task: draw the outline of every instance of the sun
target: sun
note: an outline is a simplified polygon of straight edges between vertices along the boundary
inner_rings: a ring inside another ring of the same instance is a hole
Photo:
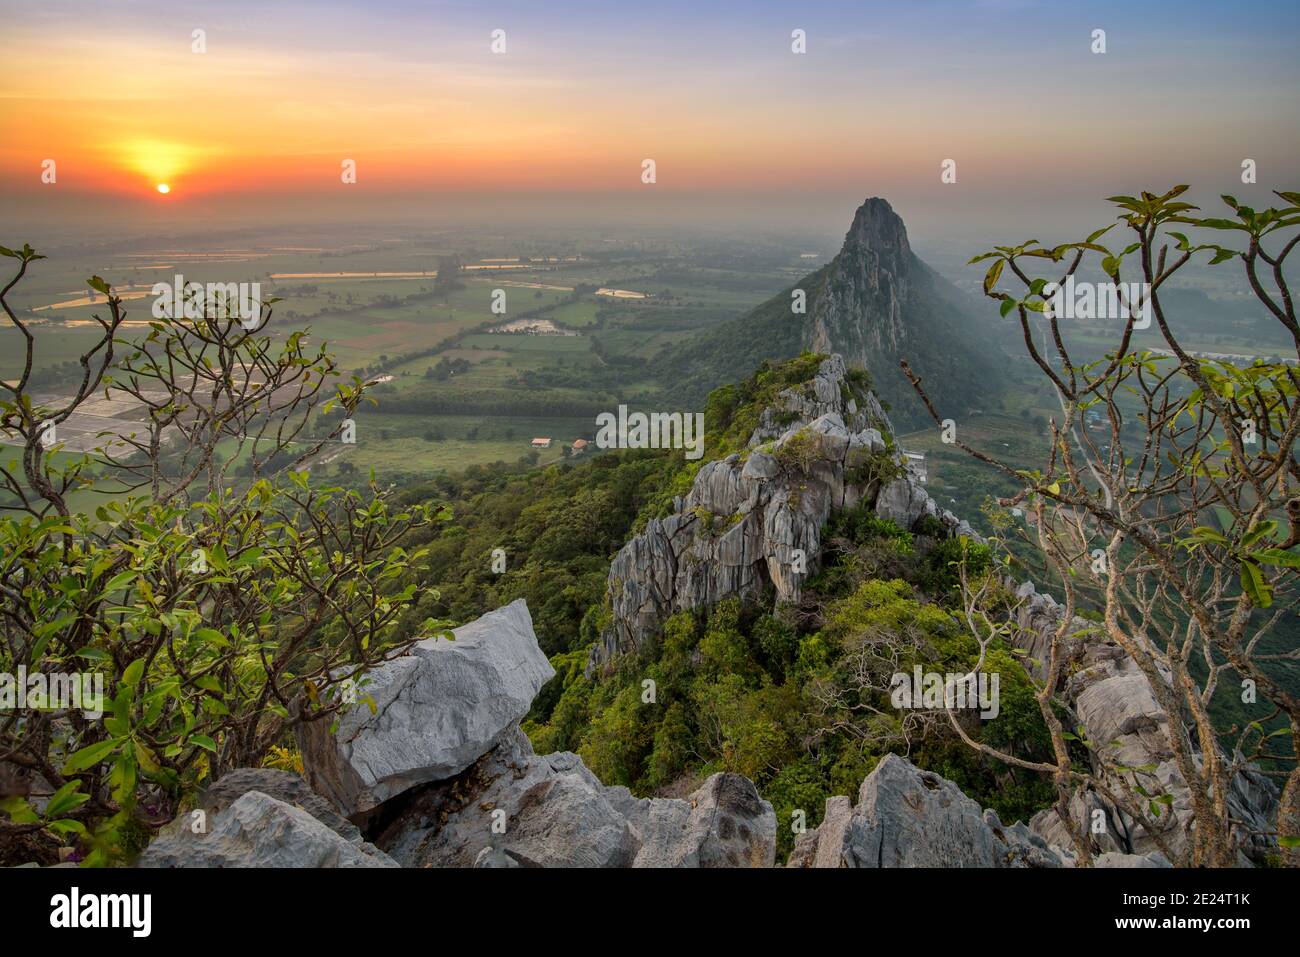
[[[166,183],[159,183],[156,187],[157,191],[162,194],[166,194],[170,192],[170,186]]]

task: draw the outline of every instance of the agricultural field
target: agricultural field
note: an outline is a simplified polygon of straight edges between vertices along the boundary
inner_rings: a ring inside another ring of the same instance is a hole
[[[559,459],[562,445],[593,432],[595,411],[661,394],[665,384],[640,377],[639,367],[666,346],[720,321],[737,317],[809,269],[793,245],[694,239],[589,239],[583,236],[503,239],[455,229],[404,235],[356,235],[330,249],[291,233],[264,236],[172,237],[154,244],[57,248],[35,265],[13,305],[36,339],[35,379],[43,393],[66,394],[81,375],[75,360],[98,338],[94,314],[106,314],[103,296],[90,294],[85,279],[100,274],[123,296],[129,320],[119,331],[118,355],[147,330],[152,316],[154,282],[259,282],[263,298],[278,297],[266,334],[279,343],[297,331],[308,331],[311,344],[327,343],[342,373],[369,379],[377,406],[367,405],[357,418],[364,440],[317,465],[331,475],[341,467],[406,477],[532,457],[541,465]],[[0,328],[0,378],[13,379],[23,368],[23,336],[8,323]],[[438,267],[448,261],[462,265],[454,281],[439,282]],[[555,446],[532,455],[531,438],[554,436]],[[505,312],[493,311],[494,290],[503,290]],[[511,323],[530,331],[497,331]]]

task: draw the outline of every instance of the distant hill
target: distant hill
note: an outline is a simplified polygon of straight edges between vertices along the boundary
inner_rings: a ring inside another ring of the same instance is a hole
[[[883,198],[871,198],[858,209],[839,254],[831,262],[743,316],[666,349],[650,363],[656,379],[670,384],[677,400],[699,401],[714,386],[740,379],[765,359],[784,360],[805,351],[841,354],[849,365],[869,370],[877,394],[888,403],[900,431],[925,425],[929,419],[898,365],[905,358],[921,378],[941,413],[951,410],[955,416],[995,395],[1000,352],[991,340],[992,324],[968,297],[923,263],[911,250],[904,223]],[[804,290],[806,313],[792,312],[792,293]]]

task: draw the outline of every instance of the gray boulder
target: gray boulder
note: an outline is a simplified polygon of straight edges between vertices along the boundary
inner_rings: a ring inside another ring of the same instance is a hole
[[[611,789],[627,796],[614,801],[626,814],[640,846],[633,861],[633,867],[670,868],[770,867],[775,863],[776,816],[772,806],[761,798],[752,782],[737,773],[719,773],[713,775],[686,799],[634,799],[623,789]]]
[[[298,735],[306,775],[312,787],[335,802],[351,818],[417,785],[458,775],[494,746],[528,710],[537,692],[555,672],[537,644],[527,606],[521,599],[454,630],[455,641],[437,637],[416,644],[410,654],[385,663],[366,674],[358,695],[374,699],[374,712],[363,700],[342,714],[332,735],[323,720],[299,726]]]
[[[196,804],[211,819],[226,809],[246,793],[256,791],[303,810],[349,842],[360,843],[363,839],[359,828],[340,814],[336,807],[314,791],[302,777],[292,772],[266,768],[238,768],[228,772],[201,792]],[[180,821],[186,821],[183,814]]]
[[[875,511],[879,517],[892,521],[902,530],[907,531],[925,514],[935,514],[935,505],[926,491],[916,478],[910,474],[906,474],[884,485],[875,501]]]
[[[139,857],[137,866],[153,868],[254,868],[385,868],[399,866],[390,857],[371,845],[347,840],[305,811],[257,791],[247,791],[215,816],[205,834],[175,831],[154,840]]]
[[[920,867],[1055,868],[1063,865],[1063,856],[1022,824],[1005,827],[992,811],[984,812],[952,782],[934,773],[921,770],[902,757],[888,754],[862,783],[855,808],[845,796],[828,799],[822,825],[799,837],[787,867],[844,867],[867,868]]]
[[[769,803],[762,801],[752,783],[739,775],[716,774],[687,799],[637,799],[623,787],[605,787],[576,755],[566,752],[536,756],[526,737],[516,729],[496,749],[454,780],[428,785],[398,799],[385,809],[392,815],[376,842],[405,867],[724,867],[771,866],[775,857],[775,815]]]

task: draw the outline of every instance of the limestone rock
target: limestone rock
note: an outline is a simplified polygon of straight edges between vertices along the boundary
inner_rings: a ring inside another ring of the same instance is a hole
[[[376,711],[361,701],[341,715],[335,734],[321,721],[301,726],[298,736],[308,780],[317,791],[329,797],[351,818],[418,784],[445,779],[460,773],[491,749],[528,710],[536,693],[555,672],[537,644],[526,603],[521,599],[454,630],[455,641],[437,637],[418,643],[410,653],[369,671],[358,695],[372,697]]]
[[[139,857],[138,866],[156,868],[218,867],[223,868],[273,867],[278,868],[382,868],[399,866],[387,855],[370,845],[347,840],[305,811],[257,791],[248,791],[215,816],[207,833],[188,837],[178,834],[163,835],[154,840]]]
[[[889,419],[869,392],[860,409],[846,385],[847,371],[841,356],[825,358],[811,382],[781,391],[774,404],[761,412],[746,459],[734,454],[705,464],[696,475],[690,492],[675,504],[672,516],[649,521],[644,531],[625,544],[611,564],[608,589],[613,614],[611,624],[593,650],[588,674],[637,647],[677,611],[710,605],[730,597],[753,598],[772,585],[778,601],[797,602],[803,581],[817,570],[822,543],[820,534],[832,510],[849,507],[875,495],[876,484],[868,472],[858,473],[854,468],[885,449],[881,430],[890,431]]]
[[[875,509],[878,516],[894,522],[901,530],[908,531],[924,514],[934,514],[934,504],[919,482],[912,475],[904,475],[885,485],[881,490],[876,500]]]
[[[1006,828],[992,811],[983,811],[950,780],[917,768],[904,758],[887,754],[861,785],[856,806],[851,808],[847,796],[828,799],[822,825],[800,838],[787,865],[793,867],[851,867],[870,868],[915,867],[1053,868],[1062,866],[1063,856],[1020,823]]]
[[[346,840],[355,843],[364,840],[357,826],[340,814],[335,806],[314,791],[302,777],[292,772],[267,768],[238,768],[228,772],[201,792],[196,807],[202,809],[210,820],[249,791],[256,791],[305,811]]]
[[[715,774],[688,799],[637,799],[623,787],[606,787],[571,752],[535,756],[525,736],[517,729],[494,750],[456,779],[426,786],[396,800],[385,809],[389,821],[375,840],[404,866],[547,867],[688,867],[771,866],[775,856],[775,814],[748,780],[735,774]]]

